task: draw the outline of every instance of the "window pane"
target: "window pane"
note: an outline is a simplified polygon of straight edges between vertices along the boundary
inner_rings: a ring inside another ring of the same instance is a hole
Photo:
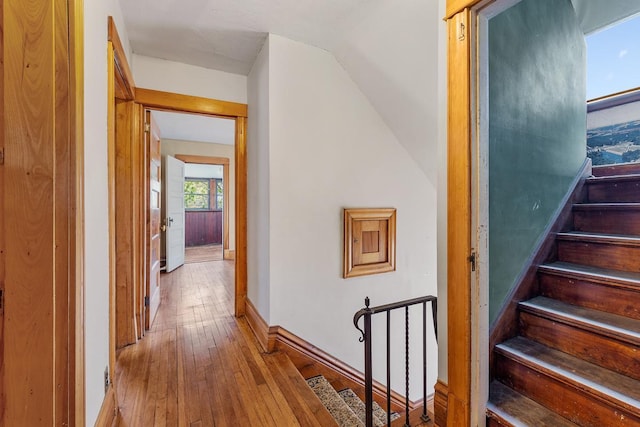
[[[208,203],[209,199],[207,195],[191,194],[185,194],[185,209],[208,209]]]
[[[217,195],[216,198],[216,208],[220,210],[223,208],[223,196],[221,195]]]

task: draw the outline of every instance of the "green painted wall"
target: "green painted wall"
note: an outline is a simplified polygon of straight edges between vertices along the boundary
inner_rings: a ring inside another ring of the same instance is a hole
[[[570,0],[524,0],[489,21],[489,216],[490,322],[493,323],[517,277],[586,157],[586,53],[585,42]]]

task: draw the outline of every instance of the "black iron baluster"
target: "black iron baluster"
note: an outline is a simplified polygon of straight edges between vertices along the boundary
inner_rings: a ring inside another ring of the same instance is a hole
[[[423,412],[421,416],[421,420],[425,422],[431,420],[427,414],[427,400],[426,398],[427,394],[426,389],[427,391],[427,346],[426,342],[427,338],[427,306],[426,301],[423,304]]]
[[[365,415],[366,427],[373,427],[373,422],[372,413],[373,407],[372,400],[373,402],[372,381],[372,346],[371,319],[372,311],[369,307],[370,301],[367,296],[365,299],[364,327],[365,359],[365,409],[366,413]]]
[[[409,308],[408,305],[405,309],[405,386],[406,390],[405,401],[405,422],[404,427],[410,427],[409,416],[409,357]]]
[[[386,311],[387,331],[387,337],[386,335],[387,343],[387,402],[387,425],[390,426],[391,424],[391,384],[390,361],[390,311]]]
[[[371,316],[377,313],[387,312],[387,330],[386,334],[387,344],[387,424],[391,423],[391,405],[390,340],[391,330],[390,312],[396,309],[405,308],[405,385],[406,389],[405,402],[405,422],[404,427],[410,427],[409,364],[410,366],[409,345],[410,328],[409,321],[409,307],[416,304],[422,304],[423,308],[423,396],[426,398],[427,358],[426,354],[427,346],[426,342],[427,336],[426,327],[426,303],[430,301],[435,337],[437,343],[437,298],[432,296],[426,296],[369,308],[370,302],[369,297],[365,298],[366,307],[355,313],[353,321],[355,327],[361,332],[362,336],[359,341],[365,343],[365,393],[366,427],[373,427],[373,400],[372,345]],[[425,405],[420,418],[426,422],[430,420]],[[364,317],[363,330],[359,325],[359,319]]]

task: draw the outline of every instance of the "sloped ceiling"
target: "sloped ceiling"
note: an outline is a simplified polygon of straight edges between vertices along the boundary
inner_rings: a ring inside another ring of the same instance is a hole
[[[405,0],[401,2],[385,0],[212,0],[120,0],[132,49],[134,53],[245,75],[249,72],[266,36],[270,32],[333,52],[412,158],[434,184],[436,175],[435,159],[437,124],[436,98],[437,86],[437,26],[442,23],[438,11],[438,3],[445,0]]]
[[[589,34],[604,28],[619,21],[640,13],[640,1],[636,0],[609,0],[605,1],[583,0],[572,0],[572,2],[582,29],[585,34]]]
[[[247,75],[269,32],[331,51],[341,40],[346,32],[364,11],[381,0],[170,0],[120,0],[131,46],[134,53],[240,74]]]

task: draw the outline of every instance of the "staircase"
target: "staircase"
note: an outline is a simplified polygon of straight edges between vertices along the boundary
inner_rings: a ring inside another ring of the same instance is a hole
[[[340,427],[356,427],[365,426],[365,403],[349,388],[337,392],[323,375],[319,375],[307,379],[307,383],[329,412]],[[378,404],[374,402],[374,425],[380,427],[387,424],[387,414]],[[391,419],[392,421],[400,417],[397,413],[391,413]]]
[[[537,274],[537,296],[519,303],[517,336],[499,344],[493,349],[494,369],[487,412],[487,425],[492,426],[640,426],[640,165],[594,168],[594,177],[587,179],[584,202],[572,206],[572,230],[556,234],[555,253],[549,262],[538,267]]]

